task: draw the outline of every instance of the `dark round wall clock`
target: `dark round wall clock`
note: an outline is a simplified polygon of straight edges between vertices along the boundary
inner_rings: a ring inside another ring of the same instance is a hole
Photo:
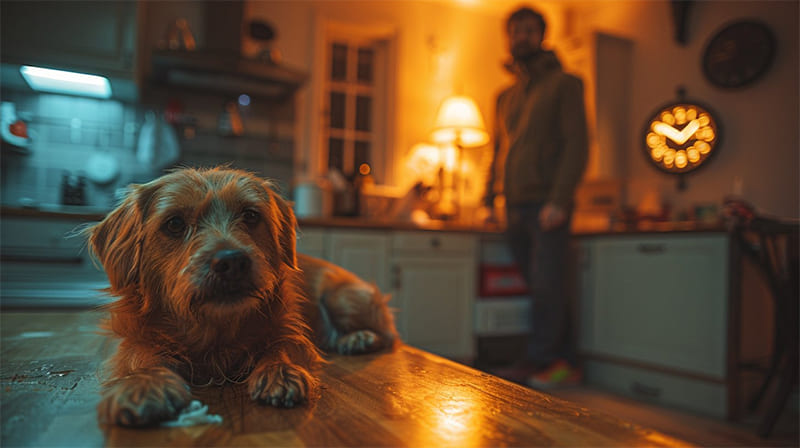
[[[749,20],[740,20],[725,26],[713,35],[706,46],[702,58],[703,73],[710,82],[716,86],[724,88],[738,88],[752,83],[764,74],[770,66],[775,54],[775,38],[768,26],[760,22]]]

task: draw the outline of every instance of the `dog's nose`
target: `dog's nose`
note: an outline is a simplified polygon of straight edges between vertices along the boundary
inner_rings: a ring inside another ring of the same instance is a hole
[[[243,278],[247,273],[251,265],[251,261],[247,254],[240,250],[221,250],[215,254],[211,262],[211,268],[214,274],[227,280],[235,280]]]

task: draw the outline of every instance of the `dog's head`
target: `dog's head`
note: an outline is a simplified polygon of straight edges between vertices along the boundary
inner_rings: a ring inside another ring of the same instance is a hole
[[[146,184],[132,186],[126,199],[101,222],[89,230],[90,249],[103,266],[109,278],[112,293],[124,297],[136,297],[142,308],[163,307],[185,315],[198,307],[219,313],[236,312],[256,307],[270,298],[270,294],[288,272],[296,271],[295,238],[295,217],[288,203],[275,193],[271,183],[244,172],[231,169],[215,168],[206,170],[185,169],[173,172]]]

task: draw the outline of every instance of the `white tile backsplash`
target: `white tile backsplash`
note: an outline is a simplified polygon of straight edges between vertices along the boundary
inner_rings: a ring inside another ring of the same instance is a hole
[[[0,199],[5,205],[21,205],[21,200],[33,204],[61,204],[62,179],[65,172],[75,175],[85,175],[89,158],[97,151],[105,151],[114,155],[120,163],[121,174],[108,185],[98,185],[86,180],[85,196],[89,206],[112,207],[114,190],[132,183],[147,182],[160,174],[136,159],[139,134],[147,106],[104,100],[63,95],[43,94],[3,89],[0,93],[2,100],[15,103],[18,115],[27,121],[33,140],[29,156],[2,151]],[[225,102],[215,95],[192,95],[169,92],[160,101],[177,100],[196,121],[196,138],[181,139],[181,165],[208,167],[223,164],[252,171],[259,175],[271,178],[288,190],[293,175],[294,130],[294,107],[292,101],[281,103],[255,102],[242,112],[246,135],[236,138],[223,137],[218,130],[218,119]]]
[[[2,154],[2,203],[12,205],[23,203],[46,204],[61,204],[62,179],[65,173],[86,176],[87,161],[95,151],[107,151],[116,156],[122,168],[120,176],[109,185],[97,185],[87,180],[85,195],[89,206],[110,207],[114,190],[133,181],[150,180],[155,174],[138,164],[134,155],[136,139],[138,132],[137,118],[139,114],[135,106],[111,100],[102,100],[61,95],[28,93],[11,91],[3,93],[3,101],[11,101],[16,104],[18,115],[26,118],[33,139],[30,155]]]

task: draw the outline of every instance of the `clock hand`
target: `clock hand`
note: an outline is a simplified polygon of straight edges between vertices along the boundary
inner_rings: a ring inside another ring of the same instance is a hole
[[[681,133],[671,126],[665,123],[661,122],[654,123],[653,130],[656,132],[667,137],[671,140],[679,144],[679,140],[683,137]]]
[[[692,120],[688,125],[681,130],[681,140],[679,144],[685,143],[688,139],[692,137],[699,128],[700,126],[698,120]]]
[[[700,128],[699,121],[695,119],[688,124],[680,131],[665,123],[661,122],[655,124],[653,128],[656,131],[669,138],[677,144],[682,145]]]

